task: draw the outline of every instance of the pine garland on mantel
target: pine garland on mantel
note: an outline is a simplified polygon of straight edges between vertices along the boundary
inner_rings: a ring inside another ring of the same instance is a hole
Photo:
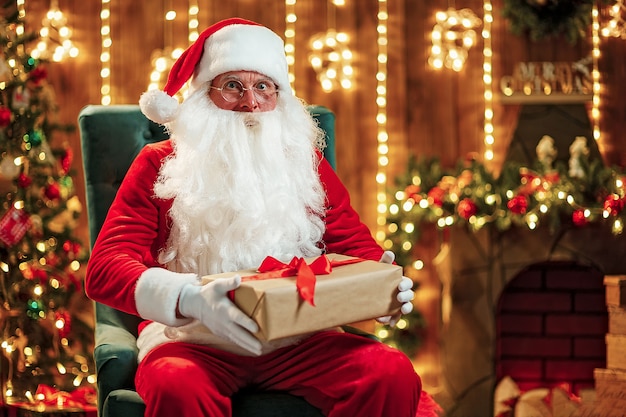
[[[509,21],[511,32],[517,35],[527,34],[533,42],[563,34],[570,43],[574,44],[580,39],[585,38],[586,32],[592,20],[592,10],[595,0],[504,0],[504,5],[502,13],[503,17]],[[600,0],[604,4],[614,4],[616,0]]]
[[[409,159],[407,172],[396,179],[396,189],[389,192],[390,203],[387,218],[387,241],[394,249],[399,263],[409,267],[414,261],[413,248],[420,237],[422,225],[431,223],[442,229],[460,224],[475,232],[485,227],[494,227],[501,232],[513,227],[525,227],[531,230],[546,224],[553,232],[563,226],[582,227],[595,223],[607,223],[614,235],[622,234],[626,217],[626,174],[623,170],[604,166],[601,161],[581,159],[582,176],[571,176],[564,163],[558,163],[546,170],[538,160],[533,166],[523,166],[518,163],[506,162],[497,178],[480,162],[472,159],[461,161],[455,169],[445,171],[437,158],[418,159],[414,156]]]

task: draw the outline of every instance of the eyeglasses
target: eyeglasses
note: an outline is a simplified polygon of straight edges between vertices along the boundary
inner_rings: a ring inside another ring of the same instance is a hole
[[[212,86],[209,88],[220,91],[221,95],[226,102],[237,102],[243,98],[245,91],[252,91],[257,101],[260,103],[266,102],[271,100],[276,96],[278,89],[274,83],[268,80],[262,80],[257,82],[250,88],[245,88],[240,80],[226,80],[220,88]]]

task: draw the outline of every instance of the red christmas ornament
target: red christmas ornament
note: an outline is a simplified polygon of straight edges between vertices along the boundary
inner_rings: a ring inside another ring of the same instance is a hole
[[[59,332],[59,337],[63,338],[68,336],[71,330],[71,315],[66,311],[56,311],[55,314],[55,325]]]
[[[474,201],[469,198],[465,198],[459,202],[457,207],[457,211],[460,216],[466,220],[473,216],[478,212],[478,208]]]
[[[624,206],[624,201],[619,195],[615,194],[611,194],[606,197],[604,204],[604,211],[608,212],[611,216],[616,216],[623,210]]]
[[[1,107],[0,108],[0,127],[6,127],[10,124],[12,112],[9,108],[3,106]]]
[[[589,221],[588,220],[584,213],[584,210],[580,209],[578,209],[573,212],[572,216],[572,220],[575,226],[581,227],[587,225]]]
[[[51,183],[45,188],[44,193],[47,198],[51,200],[57,200],[59,199],[61,194],[60,191],[60,187],[58,183]]]
[[[528,206],[528,198],[524,195],[518,194],[507,202],[507,207],[512,213],[517,214],[525,214],[527,210]]]
[[[61,165],[63,174],[66,175],[69,171],[71,167],[71,165],[73,161],[73,152],[71,148],[67,148],[64,153],[61,159]]]
[[[442,188],[438,187],[433,187],[427,194],[428,200],[430,204],[440,207],[442,207],[444,198],[445,196],[445,192]]]
[[[408,185],[405,190],[405,194],[407,197],[407,199],[412,199],[415,201],[419,201],[420,199],[419,192],[420,194],[421,189],[419,186],[415,185]]]
[[[36,85],[38,86],[41,82],[42,80],[46,79],[48,75],[45,67],[37,67],[28,73],[28,77],[30,81],[31,81]]]
[[[21,188],[26,188],[30,186],[32,182],[32,179],[24,173],[20,173],[20,174],[17,179],[17,185]]]

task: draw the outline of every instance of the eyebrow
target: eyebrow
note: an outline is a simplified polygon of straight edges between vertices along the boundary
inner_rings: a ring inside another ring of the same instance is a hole
[[[218,81],[221,83],[225,83],[223,82],[228,81],[232,80],[237,81],[243,84],[243,82],[240,77],[231,74],[232,75],[230,75],[225,76]],[[254,84],[256,84],[260,82],[270,82],[272,83],[278,88],[277,84],[270,78],[265,76],[262,76],[262,77],[255,81],[254,80]]]

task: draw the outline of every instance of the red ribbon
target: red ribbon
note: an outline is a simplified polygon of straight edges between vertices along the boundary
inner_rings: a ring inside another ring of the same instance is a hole
[[[242,277],[242,281],[258,280],[285,277],[296,276],[296,287],[301,298],[314,306],[314,298],[316,279],[316,275],[326,275],[331,273],[333,267],[341,266],[356,263],[364,260],[356,257],[344,260],[329,260],[326,255],[322,255],[309,264],[307,264],[304,258],[294,257],[288,265],[270,256],[265,258],[257,270],[258,274]],[[230,297],[234,300],[234,295],[231,291]]]

